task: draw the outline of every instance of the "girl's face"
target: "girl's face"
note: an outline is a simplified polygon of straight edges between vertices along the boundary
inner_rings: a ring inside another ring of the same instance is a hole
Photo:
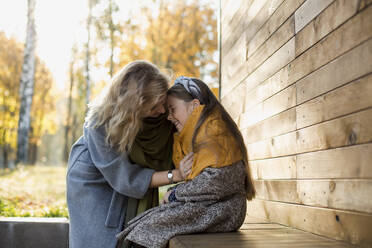
[[[183,128],[189,116],[192,112],[194,108],[200,105],[200,103],[196,98],[192,101],[188,102],[186,102],[171,95],[169,95],[167,99],[167,106],[169,111],[168,120],[169,120],[175,125],[178,132],[180,132]]]

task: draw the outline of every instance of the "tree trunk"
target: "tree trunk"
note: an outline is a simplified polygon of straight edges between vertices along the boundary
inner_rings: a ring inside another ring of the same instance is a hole
[[[77,117],[75,113],[73,116],[72,125],[73,129],[72,127],[71,142],[72,145],[76,140],[77,138],[77,127],[76,129],[77,123]]]
[[[2,148],[3,152],[2,150],[3,154],[3,163],[2,168],[4,169],[9,168],[9,150],[10,152],[9,146],[8,144],[4,144],[4,146]]]
[[[72,93],[74,85],[74,67],[75,55],[75,51],[73,51],[73,56],[72,60],[70,64],[70,85],[68,103],[68,108],[66,121],[65,134],[65,143],[64,152],[63,161],[67,162],[68,161],[70,145],[71,144],[69,139],[71,126],[72,125],[71,121],[72,107]]]
[[[89,0],[89,8],[87,24],[88,35],[87,39],[86,50],[86,91],[86,104],[88,105],[90,97],[90,41],[91,31],[92,13],[92,9],[93,5],[92,0]],[[89,108],[86,108],[86,113],[88,109]]]
[[[37,160],[37,154],[38,148],[37,144],[31,143],[30,145],[29,143],[28,157],[28,161],[29,165],[35,165]]]
[[[35,47],[36,41],[35,22],[34,18],[35,0],[28,0],[28,15],[27,32],[25,48],[24,53],[24,58],[21,77],[20,84],[20,93],[21,103],[19,117],[17,137],[17,151],[16,164],[20,162],[27,164],[28,143],[29,137],[30,121],[30,114],[32,102],[34,87],[35,61]]]
[[[114,77],[113,76],[113,72],[114,70],[113,65],[114,47],[115,42],[114,37],[115,28],[113,23],[112,12],[112,0],[110,0],[109,3],[109,15],[110,21],[109,25],[110,35],[110,78]]]

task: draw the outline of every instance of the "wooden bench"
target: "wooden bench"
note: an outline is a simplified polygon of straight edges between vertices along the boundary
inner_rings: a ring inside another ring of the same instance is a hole
[[[342,248],[351,247],[356,247],[349,244],[337,241],[313,234],[289,227],[274,223],[270,223],[256,218],[247,216],[245,222],[238,232],[226,233],[204,234],[183,235],[172,238],[169,243],[169,248],[234,248],[247,247],[251,248],[272,247],[318,247],[338,247]]]

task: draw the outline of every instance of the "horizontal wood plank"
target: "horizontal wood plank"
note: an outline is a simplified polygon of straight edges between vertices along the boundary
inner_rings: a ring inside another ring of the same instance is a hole
[[[244,247],[260,248],[273,247],[351,247],[350,245],[340,242],[320,237],[316,235],[291,228],[283,228],[263,229],[259,228],[255,229],[242,229],[237,232],[225,233],[202,234],[182,235],[172,238],[169,243],[169,248],[183,248],[200,247],[207,248],[211,247],[215,248],[230,247],[234,248],[237,247],[241,248]]]
[[[300,56],[295,59],[290,65],[289,80],[292,83],[302,78],[346,52],[372,37],[372,7],[370,6],[355,16],[331,33],[320,42],[319,42]]]
[[[291,155],[301,153],[323,150],[351,145],[367,143],[372,142],[372,129],[370,128],[372,125],[372,109],[369,109],[333,120],[322,123],[279,136],[253,143],[247,145],[248,155],[251,160],[263,159],[268,158]],[[245,137],[243,132],[244,139],[247,144],[249,141],[248,137]]]
[[[246,128],[246,129],[241,130],[242,134],[246,137],[247,144],[253,143],[262,140],[281,135],[296,130],[296,111],[295,107],[280,113]]]
[[[272,15],[266,23],[262,27],[258,32],[257,31],[252,39],[249,35],[246,39],[247,43],[247,54],[249,55],[254,53],[271,35],[275,33],[278,28],[292,15],[295,11],[305,0],[285,0]]]
[[[296,9],[295,16],[295,24],[296,22],[295,28],[295,32],[297,33],[303,28],[313,19],[326,8],[329,4],[333,2],[335,0],[307,0],[297,11]]]
[[[246,144],[248,156],[250,160],[257,160],[269,158],[272,158],[297,154],[297,144],[296,146],[297,138],[297,132],[291,132],[286,134],[278,136],[268,139],[257,142],[251,144]],[[243,136],[246,143],[247,137]]]
[[[297,179],[313,179],[328,178],[332,179],[341,178],[372,178],[372,143],[368,144],[364,144],[327,150],[302,154],[296,156]]]
[[[258,85],[265,80],[270,77],[294,59],[295,49],[294,45],[295,45],[294,37],[283,46],[277,51],[268,59],[256,70],[247,77],[244,82],[248,88],[247,90],[250,90],[254,88]],[[222,87],[222,96],[226,95],[236,86],[243,80],[247,74],[247,67],[244,65],[243,69],[238,72],[233,78],[229,79],[230,78],[225,78],[225,82],[229,81],[229,83],[224,84],[224,87]]]
[[[366,143],[372,142],[372,108],[367,110],[363,111],[333,120],[322,123],[299,130],[297,140],[297,152],[301,153],[345,146]]]
[[[293,204],[262,200],[257,199],[247,203],[247,214],[266,219],[270,221],[294,227],[310,232],[359,245],[363,247],[369,247],[372,243],[372,237],[370,234],[370,230],[372,230],[372,215],[341,210],[337,210]]]
[[[245,54],[244,55],[245,47],[245,37],[246,36],[242,35],[240,37],[234,45],[232,49],[229,50],[229,51],[223,59],[226,62],[222,64],[222,68],[221,69],[224,75],[224,79],[229,80],[227,79],[233,78],[236,73],[240,70],[241,70],[242,65],[244,65],[246,61]]]
[[[296,104],[296,89],[295,85],[293,85],[284,90],[270,98],[257,105],[253,108],[247,111],[241,116],[240,127],[242,129],[246,128],[255,124],[270,117],[280,113],[295,106]]]
[[[328,93],[324,95],[320,96],[301,105],[296,107],[297,128],[301,128],[338,117],[344,115],[352,113],[372,106],[372,73],[367,76]]]
[[[255,185],[257,192],[257,198],[263,200],[267,200],[300,204],[345,210],[356,211],[372,214],[372,202],[370,199],[370,195],[372,191],[372,180],[352,179],[346,180],[256,180]]]
[[[223,98],[222,98],[221,102],[225,108],[229,113],[233,119],[236,119],[244,110],[245,106],[244,106],[246,90],[245,89],[245,84],[240,84],[239,86],[234,89],[231,93]]]
[[[296,160],[296,156],[288,156],[284,157],[269,159],[250,161],[249,163],[252,173],[252,177],[255,179],[295,179],[297,175]]]
[[[247,52],[246,58],[247,60],[248,74],[252,73],[259,66],[285,43],[294,36],[294,17],[292,15],[265,43],[253,54],[248,54]]]
[[[252,90],[251,88],[247,91],[246,95],[245,106],[246,111],[252,108],[252,107],[265,100],[282,90],[289,86],[288,82],[288,75],[289,71],[288,70],[288,66],[285,66],[277,72],[272,76],[264,81]]]
[[[300,104],[335,88],[343,85],[369,73],[372,71],[372,62],[371,58],[372,50],[372,39],[369,39],[353,49],[302,79],[296,83],[297,87],[297,104]]]
[[[255,18],[255,20],[249,21],[248,21],[246,30],[247,30],[245,34],[247,43],[248,44],[262,27],[266,25],[266,23],[271,20],[270,19],[273,14],[281,6],[284,1],[285,0],[268,0],[270,1],[266,1],[266,3],[262,8]],[[254,53],[256,49],[254,51],[249,49],[248,45],[247,45],[246,54],[247,59],[250,55]]]
[[[276,4],[276,1],[267,0],[264,0],[260,1],[253,1],[247,12],[245,17],[246,19],[246,30],[245,36],[246,34],[246,40],[250,40],[253,35],[259,30],[266,21],[268,18],[271,11],[267,8],[273,3]]]
[[[301,54],[310,47],[316,43],[328,34],[334,30],[351,17],[358,11],[358,4],[359,0],[336,0],[331,4],[320,14],[305,27],[301,31],[296,34],[296,57]]]

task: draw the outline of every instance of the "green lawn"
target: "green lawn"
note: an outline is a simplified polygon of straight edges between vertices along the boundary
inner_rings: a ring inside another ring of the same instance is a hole
[[[34,166],[27,167],[23,166],[19,166],[16,170],[11,171],[7,170],[0,170],[0,216],[5,217],[14,217],[18,216],[23,217],[68,217],[68,214],[65,195],[66,190],[65,183],[66,167]],[[159,199],[161,199],[168,187],[159,187]]]
[[[7,170],[0,170],[0,216],[11,217],[17,216],[26,217],[67,217],[68,215],[65,194],[65,183],[66,167],[31,166],[27,167],[23,166],[19,166],[16,170],[11,171]]]

